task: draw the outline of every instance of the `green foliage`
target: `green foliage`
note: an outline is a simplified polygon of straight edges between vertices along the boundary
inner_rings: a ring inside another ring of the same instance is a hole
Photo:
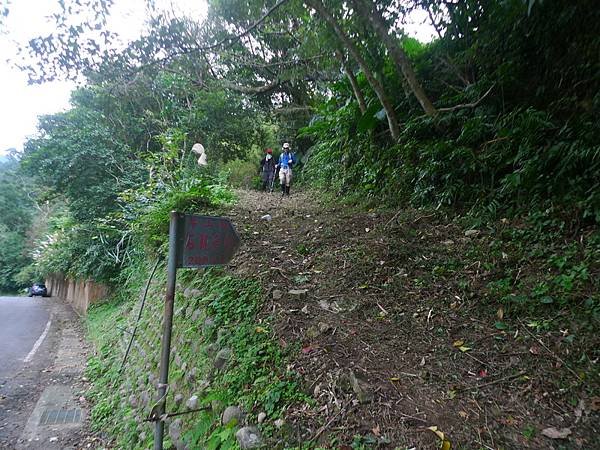
[[[113,340],[119,329],[115,327],[124,323],[119,302],[114,300],[103,304],[93,306],[89,311],[88,328],[88,335],[96,345],[96,354],[88,359],[86,370],[86,376],[93,381],[92,388],[86,393],[86,397],[91,401],[94,406],[91,412],[91,419],[94,426],[103,429],[112,429],[115,411],[118,407],[118,397],[113,392],[119,381],[118,374],[118,363],[120,356],[119,352],[114,352]]]
[[[536,434],[536,428],[532,425],[527,425],[522,431],[523,436],[528,440],[530,440],[534,438]]]
[[[60,273],[78,279],[90,279],[107,282],[117,275],[121,267],[128,258],[127,247],[128,243],[118,230],[95,223],[78,223],[68,212],[57,211],[50,221],[45,239],[37,241],[34,272],[44,275]]]
[[[201,405],[218,405],[208,410],[183,416],[182,436],[192,448],[237,448],[234,425],[222,426],[220,420],[221,407],[239,404],[250,416],[264,410],[271,419],[276,419],[291,404],[308,400],[301,391],[299,375],[286,369],[287,354],[280,347],[271,330],[270,320],[256,316],[262,307],[264,294],[255,281],[235,278],[215,269],[203,271],[179,270],[178,284],[199,293],[192,297],[177,293],[172,342],[173,356],[178,356],[171,362],[169,380],[185,398],[197,393]],[[147,415],[150,406],[131,405],[129,398],[143,391],[154,393],[155,387],[149,380],[150,373],[157,373],[160,323],[155,319],[162,314],[165,267],[158,270],[148,296],[146,307],[138,324],[137,337],[122,375],[118,376],[123,353],[113,351],[129,339],[129,334],[122,331],[132,329],[138,310],[136,298],[146,281],[149,269],[142,259],[137,259],[119,275],[121,288],[108,303],[91,307],[88,316],[88,333],[97,348],[96,355],[89,360],[87,373],[94,385],[87,395],[92,403],[92,426],[116,437],[118,446],[131,449],[148,448],[150,438],[140,438],[139,418]],[[213,357],[208,357],[208,346],[231,349],[231,357],[224,370],[213,369]],[[173,401],[175,392],[170,392],[167,399],[167,410],[173,412],[182,411]],[[197,391],[199,380],[210,380],[209,386]],[[265,427],[262,434],[269,436],[274,430]],[[206,326],[205,321],[210,317],[213,326]],[[188,378],[192,369],[197,374],[192,378]],[[145,432],[150,429],[144,424]]]
[[[28,194],[29,187],[27,182],[18,174],[18,161],[9,156],[6,161],[0,163],[0,224],[4,225],[10,230],[23,235],[31,224],[33,203]]]
[[[503,273],[496,279],[488,283],[488,296],[492,299],[502,302],[506,307],[507,312],[542,317],[557,311],[567,310],[576,315],[584,313],[587,319],[598,320],[596,306],[599,299],[600,286],[591,274],[597,273],[600,250],[600,236],[597,231],[592,232],[586,240],[579,242],[560,241],[567,223],[555,218],[558,212],[549,210],[544,213],[538,212],[530,215],[526,223],[519,227],[511,228],[504,232],[497,246],[519,258],[519,267],[534,263],[539,268],[533,273],[524,273],[512,270]]]
[[[273,124],[287,141],[309,118],[304,107],[309,104],[316,113],[299,138],[300,146],[313,143],[306,178],[319,187],[373,201],[397,204],[474,206],[481,212],[496,214],[556,203],[573,206],[578,217],[598,222],[598,184],[594,176],[598,169],[598,59],[598,10],[592,0],[566,1],[511,0],[500,2],[461,1],[449,7],[441,1],[418,0],[386,12],[385,19],[397,25],[414,6],[428,10],[440,38],[425,46],[409,36],[398,40],[425,91],[437,108],[449,107],[434,118],[422,117],[422,109],[395,64],[370,24],[356,15],[348,18],[342,3],[325,2],[345,33],[351,35],[367,65],[381,81],[399,119],[402,134],[398,143],[389,141],[385,112],[361,69],[357,71],[352,57],[347,62],[367,103],[367,111],[360,114],[350,82],[340,80],[339,62],[322,53],[324,48],[340,49],[343,59],[349,49],[318,16],[297,3],[286,3],[263,19],[264,5],[252,1],[243,7],[234,1],[211,2],[207,26],[158,14],[151,19],[149,33],[120,51],[91,56],[94,46],[84,45],[79,28],[66,29],[60,15],[57,35],[32,39],[28,48],[40,59],[40,68],[28,68],[42,79],[63,67],[69,74],[78,69],[87,75],[91,85],[74,96],[77,107],[107,129],[96,135],[104,148],[123,146],[145,162],[146,171],[157,170],[164,182],[179,178],[173,166],[185,167],[192,142],[203,141],[211,158],[220,162],[246,160],[253,147],[273,143]],[[249,185],[249,165],[233,164],[232,181]],[[253,46],[232,37],[260,18],[260,25],[252,29]],[[100,21],[108,10],[96,0],[82,2],[97,13]],[[97,188],[97,201],[110,200],[111,189]],[[277,110],[277,121],[270,119],[264,110]],[[289,34],[289,17],[295,17],[294,33]],[[42,128],[60,129],[50,122]],[[289,113],[298,105],[303,113]]]
[[[369,109],[361,116],[347,83],[334,83],[331,99],[320,104],[311,124],[300,132],[314,140],[307,166],[307,177],[314,185],[368,201],[394,205],[409,202],[418,206],[452,205],[456,207],[475,207],[475,213],[491,216],[514,213],[531,208],[544,208],[552,204],[569,205],[577,217],[596,222],[600,219],[600,191],[596,174],[600,171],[600,128],[596,119],[600,99],[598,95],[597,56],[585,57],[600,40],[592,31],[599,14],[590,2],[538,2],[528,16],[526,5],[520,1],[487,3],[474,8],[473,2],[459,2],[450,17],[440,16],[441,25],[447,27],[444,37],[425,47],[406,39],[403,46],[412,59],[427,91],[441,107],[469,103],[481,105],[441,113],[435,118],[423,117],[411,98],[396,96],[394,100],[402,122],[400,142],[390,143],[381,138],[386,125],[379,102],[368,88],[363,89]],[[423,2],[435,12],[438,6],[435,2]],[[567,56],[563,50],[566,45],[574,51]],[[558,33],[554,25],[557,19],[562,24]],[[573,18],[582,16],[586,19],[581,23]]]
[[[30,264],[31,260],[29,255],[30,247],[27,234],[28,229],[32,222],[33,203],[29,197],[27,183],[17,174],[18,163],[13,157],[8,157],[6,161],[0,163],[0,291],[14,291],[29,284],[35,280],[19,275],[22,270]]]
[[[245,189],[256,188],[260,186],[262,182],[259,175],[259,170],[258,163],[238,159],[227,163],[224,165],[222,170],[227,179],[228,183],[232,186]]]
[[[185,179],[171,187],[164,186],[165,190],[156,189],[150,194],[135,192],[135,202],[129,203],[130,213],[138,217],[133,226],[133,230],[147,248],[156,249],[167,242],[170,216],[171,211],[176,211],[182,213],[200,213],[208,208],[223,205],[229,203],[233,200],[233,195],[219,180],[207,175],[201,175],[194,178]]]
[[[382,84],[399,118],[401,137],[392,143],[382,102],[332,30],[300,2],[287,2],[263,19],[264,2],[211,1],[206,24],[155,14],[146,35],[120,50],[101,51],[95,40],[83,41],[85,33],[103,24],[110,2],[66,0],[54,35],[32,39],[28,49],[41,60],[39,70],[28,69],[35,79],[54,78],[62,68],[71,76],[83,73],[88,83],[72,95],[72,110],[40,118],[40,134],[26,144],[20,172],[0,173],[0,287],[5,289],[52,272],[124,285],[118,301],[90,310],[90,332],[97,344],[97,354],[89,362],[94,427],[116,434],[121,448],[148,448],[137,412],[116,388],[120,326],[131,326],[132,303],[147,271],[141,255],[164,253],[170,211],[204,213],[233,200],[226,183],[247,187],[255,183],[258,161],[264,147],[291,140],[306,169],[296,175],[322,190],[380,206],[445,206],[472,212],[470,220],[489,225],[489,218],[527,216],[526,223],[503,231],[491,250],[499,254],[505,250],[523,266],[539,268],[534,274],[483,263],[490,276],[486,300],[504,305],[507,313],[532,315],[528,325],[541,331],[552,328],[559,314],[586,315],[585,327],[596,328],[600,317],[598,274],[600,243],[595,227],[579,242],[564,240],[570,227],[596,226],[600,221],[600,149],[598,56],[600,11],[592,0],[573,1],[509,0],[500,2],[415,0],[395,9],[379,1],[374,3],[394,25],[402,23],[404,11],[418,5],[428,9],[441,37],[427,46],[405,36],[399,40],[425,91],[440,111],[435,117],[423,116],[422,109],[367,20],[349,14],[346,3],[325,2]],[[202,402],[241,403],[251,415],[260,410],[275,418],[290,404],[307,400],[300,392],[298,375],[284,370],[287,355],[276,342],[267,317],[257,318],[263,296],[256,283],[210,271],[198,276],[183,272],[182,281],[202,291],[195,299],[178,298],[186,307],[177,312],[178,356],[212,383],[201,397]],[[233,429],[218,425],[218,413],[211,411],[186,420],[187,437],[197,448],[228,448],[234,445]],[[160,290],[154,285],[131,365],[155,367]],[[47,200],[66,208],[54,208],[48,229],[29,238],[32,206]],[[215,343],[233,350],[229,370],[212,373],[207,347]],[[339,49],[367,103],[362,113],[353,88],[329,50]],[[430,277],[444,279],[460,267],[452,262],[433,266],[418,282],[425,285]],[[126,369],[123,380],[130,390],[149,388],[150,379]],[[93,10],[94,22],[69,28],[68,11]],[[205,145],[210,166],[200,169],[190,148],[198,141]],[[190,307],[213,319],[221,334],[190,319]],[[384,443],[369,435],[355,437],[352,448],[367,448]],[[186,370],[178,364],[171,372],[173,382],[186,384]],[[248,40],[234,37],[260,19]],[[300,245],[295,250],[305,256],[316,250]],[[500,320],[495,326],[501,330],[509,326]],[[190,342],[200,342],[200,349],[192,350]],[[536,433],[523,429],[529,439]]]
[[[170,210],[199,213],[210,207],[231,201],[232,197],[225,186],[223,178],[214,176],[226,162],[247,154],[247,149],[261,147],[265,139],[272,139],[273,131],[261,114],[235,93],[216,89],[207,94],[200,92],[188,78],[157,70],[150,79],[142,75],[124,89],[94,83],[75,92],[72,97],[73,107],[70,111],[40,118],[40,135],[27,143],[21,166],[22,173],[33,176],[40,188],[42,198],[66,204],[67,211],[61,212],[68,224],[49,229],[37,244],[45,248],[35,260],[40,274],[61,271],[68,275],[110,282],[131,260],[132,254],[141,251],[152,251],[166,241]],[[197,156],[190,152],[192,145],[201,140],[207,149],[209,167],[200,169],[196,163]]]
[[[217,374],[217,384],[222,387],[215,390],[212,394],[226,403],[238,402],[245,405],[249,410],[260,407],[269,417],[276,418],[281,414],[283,406],[293,402],[307,400],[299,391],[299,379],[297,374],[283,370],[285,355],[272,335],[267,321],[258,323],[254,320],[262,302],[262,296],[256,282],[244,281],[220,274],[219,271],[208,271],[201,277],[196,279],[196,286],[204,292],[202,305],[206,308],[207,315],[214,319],[215,329],[225,329],[224,337],[218,343],[232,349],[234,356],[234,361],[230,363],[231,370]]]
[[[539,205],[551,201],[574,206],[581,217],[597,221],[600,217],[600,200],[596,174],[600,171],[600,148],[594,143],[599,133],[598,125],[588,122],[569,124],[562,126],[548,114],[532,109],[515,111],[501,118],[476,114],[459,113],[434,120],[427,118],[416,118],[405,124],[401,140],[396,146],[375,150],[369,144],[349,135],[342,139],[336,129],[347,127],[347,134],[355,119],[342,108],[304,130],[305,134],[317,137],[321,141],[313,147],[307,167],[307,173],[317,185],[342,192],[353,191],[369,199],[376,197],[385,202],[394,204],[406,199],[419,206],[434,204],[458,205],[479,202],[484,206],[493,207],[496,214],[499,208],[506,210]]]
[[[90,222],[116,209],[116,200],[119,192],[140,182],[144,168],[136,164],[131,158],[127,146],[120,142],[98,111],[91,110],[86,107],[76,107],[70,111],[40,118],[39,128],[42,135],[27,142],[22,162],[23,169],[29,175],[33,175],[49,190],[48,195],[63,196],[67,199],[72,216],[80,222]]]
[[[28,264],[29,259],[25,254],[25,238],[17,232],[11,231],[4,225],[0,225],[0,290],[5,291],[10,291],[23,286],[17,277],[20,270]]]

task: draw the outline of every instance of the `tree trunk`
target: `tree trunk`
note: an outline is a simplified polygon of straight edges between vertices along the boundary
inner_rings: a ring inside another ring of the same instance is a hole
[[[362,92],[355,76],[353,72],[345,60],[343,54],[338,50],[335,51],[336,56],[342,65],[344,71],[350,82],[354,95],[358,102],[361,113],[364,114],[367,109],[365,100]]]
[[[354,43],[342,29],[337,21],[327,10],[320,0],[305,0],[305,4],[313,8],[333,29],[338,38],[344,45],[359,65],[377,96],[386,113],[389,129],[393,140],[398,141],[400,137],[400,132],[394,108],[381,83],[375,77],[369,68],[365,60]]]
[[[365,22],[371,23],[373,28],[385,45],[389,52],[396,66],[398,71],[402,73],[414,95],[427,115],[431,116],[435,116],[438,112],[435,107],[427,96],[418,80],[410,62],[406,54],[395,38],[389,34],[389,28],[383,16],[374,3],[370,0],[353,0],[353,3],[357,10],[357,12]]]

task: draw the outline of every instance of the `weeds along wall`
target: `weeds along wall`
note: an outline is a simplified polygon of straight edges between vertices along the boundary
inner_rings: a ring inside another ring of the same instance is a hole
[[[259,427],[268,448],[275,448],[279,439],[284,439],[273,423],[290,404],[307,401],[301,392],[298,375],[286,370],[284,353],[273,339],[268,318],[259,315],[264,294],[255,282],[234,277],[221,270],[180,270],[178,276],[166,409],[169,414],[207,406],[207,410],[166,419],[165,448],[231,448],[236,446],[235,432],[242,424],[235,420],[226,426],[222,425],[221,414],[227,406],[240,406],[245,416],[240,422],[256,426],[258,413],[266,413],[266,418]],[[142,289],[149,271],[144,263],[130,271],[132,275],[123,292],[108,303],[91,308],[88,317],[89,333],[98,350],[88,363],[88,375],[94,384],[88,395],[93,405],[91,416],[93,427],[117,439],[117,448],[144,449],[152,446],[153,423],[145,421],[157,399],[158,363],[159,359],[166,274],[165,266],[160,266],[152,282],[140,321],[136,325]],[[135,328],[136,332],[130,354],[120,375],[119,370],[130,336]]]

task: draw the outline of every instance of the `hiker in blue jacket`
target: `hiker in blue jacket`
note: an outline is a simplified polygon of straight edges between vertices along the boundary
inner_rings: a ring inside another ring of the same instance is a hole
[[[290,194],[290,186],[292,178],[292,167],[295,162],[292,154],[290,151],[290,144],[286,142],[282,147],[282,152],[279,158],[279,161],[277,166],[279,170],[279,175],[281,186],[282,196]]]

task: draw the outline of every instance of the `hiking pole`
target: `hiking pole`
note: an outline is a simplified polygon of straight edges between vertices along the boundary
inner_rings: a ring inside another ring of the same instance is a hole
[[[273,191],[275,176],[275,174],[272,175],[269,185],[269,193],[272,193]]]

